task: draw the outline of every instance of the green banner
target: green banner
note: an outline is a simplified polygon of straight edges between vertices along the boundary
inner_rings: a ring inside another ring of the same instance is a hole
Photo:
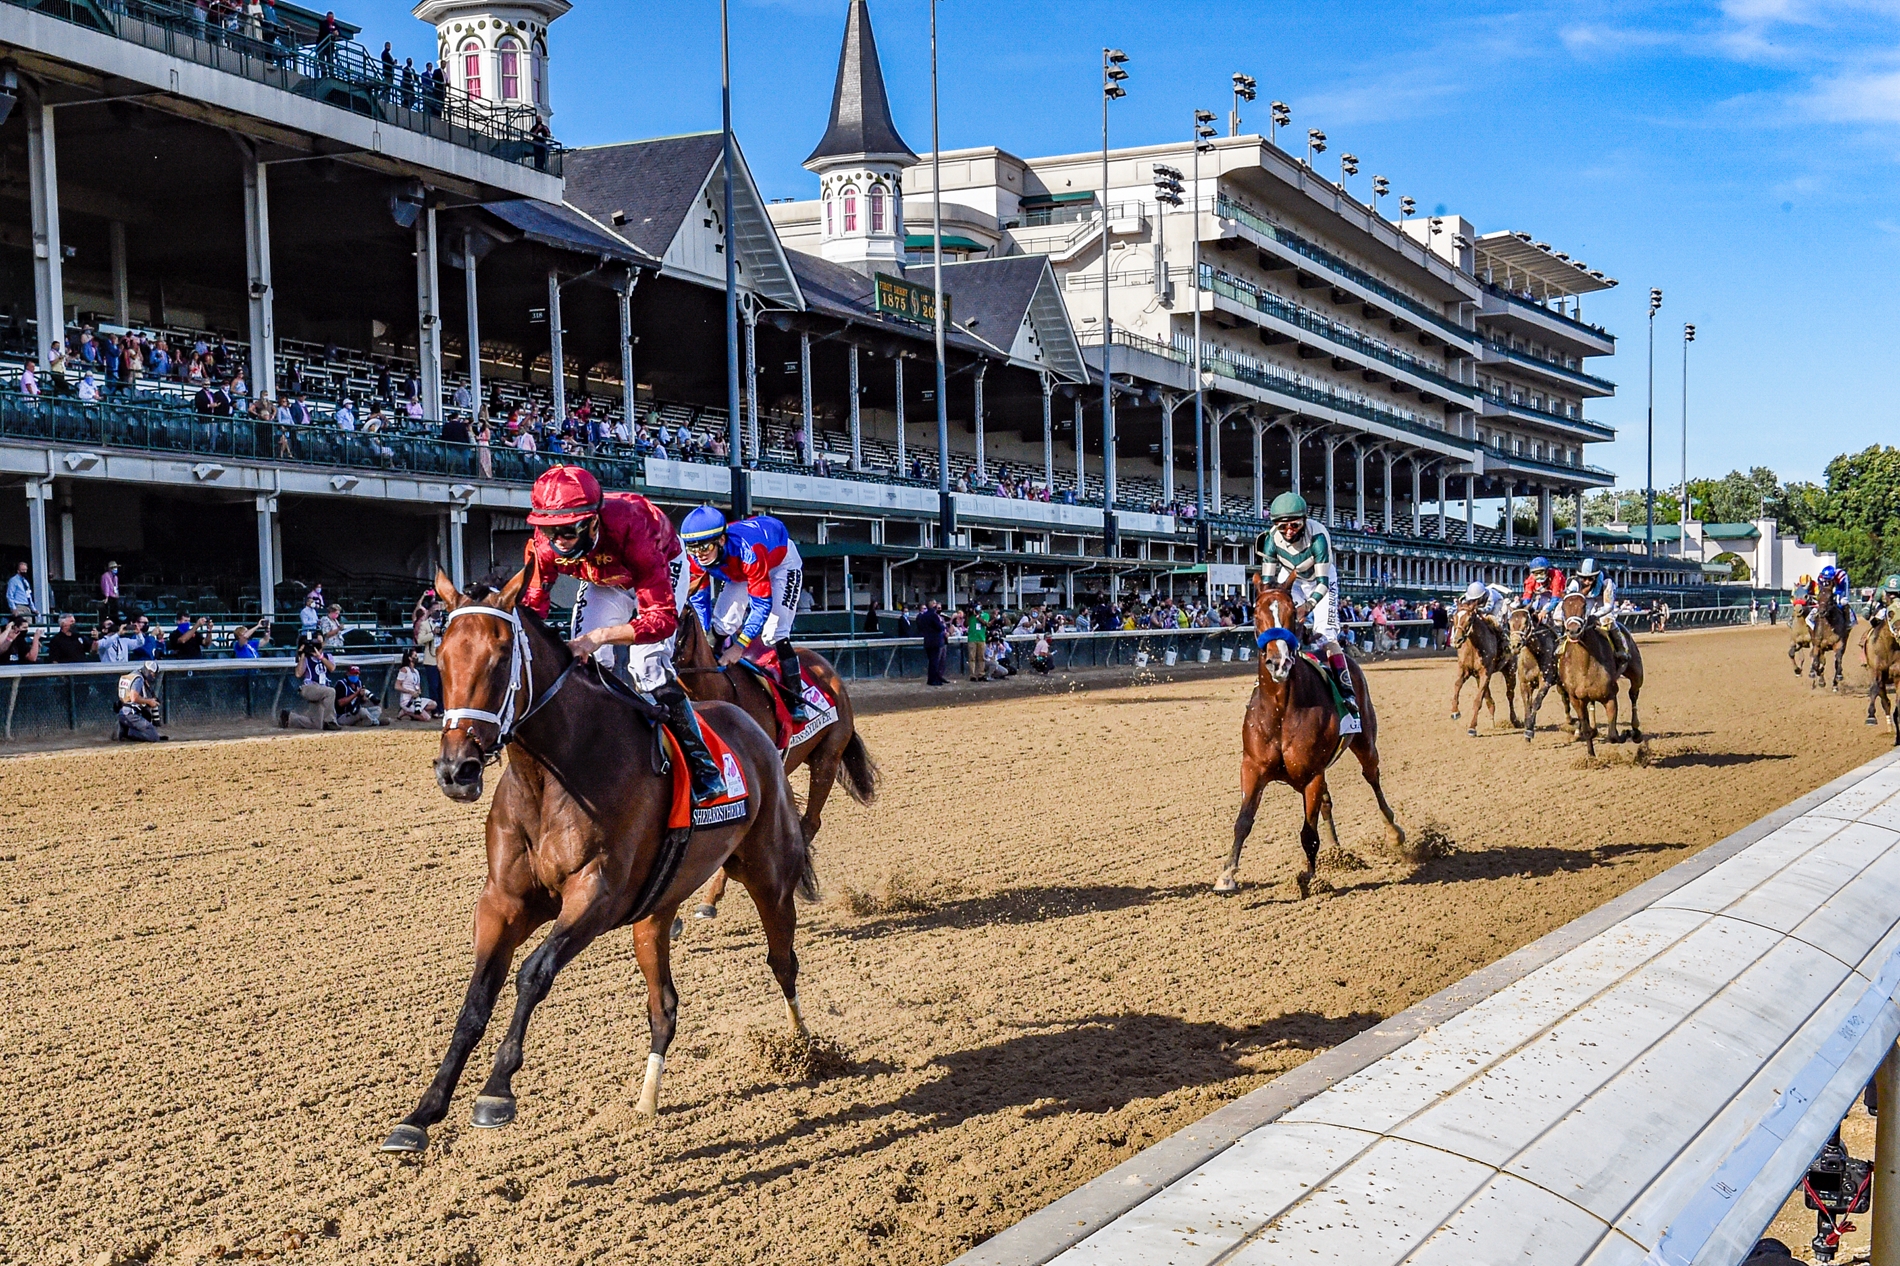
[[[925,325],[935,325],[934,291],[881,273],[875,276],[875,309],[878,313],[898,319]],[[944,317],[947,326],[952,321],[950,297],[946,294]]]

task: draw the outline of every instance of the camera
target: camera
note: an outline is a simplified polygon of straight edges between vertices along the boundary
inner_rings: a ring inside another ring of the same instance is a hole
[[[1852,1158],[1846,1151],[1837,1128],[1810,1166],[1802,1185],[1805,1207],[1816,1211],[1817,1231],[1811,1242],[1817,1264],[1834,1262],[1842,1233],[1856,1229],[1846,1216],[1869,1211],[1871,1204],[1871,1161]]]

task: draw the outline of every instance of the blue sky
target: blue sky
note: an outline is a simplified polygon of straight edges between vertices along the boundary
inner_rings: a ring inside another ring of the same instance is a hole
[[[1287,101],[1297,134],[1314,125],[1360,158],[1359,195],[1376,172],[1424,206],[1462,213],[1482,230],[1526,230],[1622,280],[1618,290],[1585,299],[1585,315],[1620,336],[1620,354],[1594,367],[1621,384],[1620,396],[1592,407],[1622,438],[1588,452],[1630,486],[1644,481],[1645,295],[1652,284],[1666,291],[1657,326],[1657,483],[1678,478],[1682,322],[1697,324],[1690,379],[1690,472],[1699,476],[1762,463],[1789,477],[1818,478],[1833,455],[1897,438],[1895,304],[1900,274],[1900,0],[1732,0],[1724,4],[1297,3],[1290,0],[943,0],[939,8],[944,146],[994,144],[1029,156],[1099,147],[1099,54],[1105,43],[1130,53],[1129,97],[1114,106],[1114,141],[1139,144],[1181,135],[1196,105],[1226,113],[1231,72],[1254,74],[1262,95],[1246,122],[1264,124],[1267,99]],[[596,143],[719,126],[717,0],[580,0],[553,28],[555,132],[569,143]],[[734,118],[749,160],[768,196],[812,196],[816,180],[798,166],[824,127],[846,0],[733,0]],[[929,146],[927,0],[870,0],[898,124],[915,150]],[[400,0],[361,0],[342,13],[421,61],[433,54],[431,35]]]

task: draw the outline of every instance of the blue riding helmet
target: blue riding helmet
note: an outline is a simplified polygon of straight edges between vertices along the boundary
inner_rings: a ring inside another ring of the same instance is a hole
[[[689,546],[720,540],[726,532],[727,522],[722,512],[712,505],[701,505],[688,513],[681,525],[679,534],[683,543]]]
[[[1819,574],[1818,578],[1819,582],[1825,585],[1834,583],[1839,573],[1836,567],[1830,565],[1823,568]]]
[[[1532,559],[1530,565],[1530,570],[1535,571],[1546,571],[1550,569],[1551,565],[1548,559],[1542,556],[1537,556]]]

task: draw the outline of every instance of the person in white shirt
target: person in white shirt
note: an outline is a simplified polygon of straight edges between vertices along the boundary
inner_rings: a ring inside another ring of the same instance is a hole
[[[78,399],[83,403],[97,402],[99,398],[99,391],[96,380],[89,371],[82,375],[77,389]]]
[[[40,387],[38,382],[36,362],[28,360],[20,378],[20,389],[23,394],[29,397],[37,397],[40,393]]]
[[[346,398],[338,406],[335,413],[335,422],[338,428],[346,432],[354,432],[356,428],[356,420],[352,402]]]

